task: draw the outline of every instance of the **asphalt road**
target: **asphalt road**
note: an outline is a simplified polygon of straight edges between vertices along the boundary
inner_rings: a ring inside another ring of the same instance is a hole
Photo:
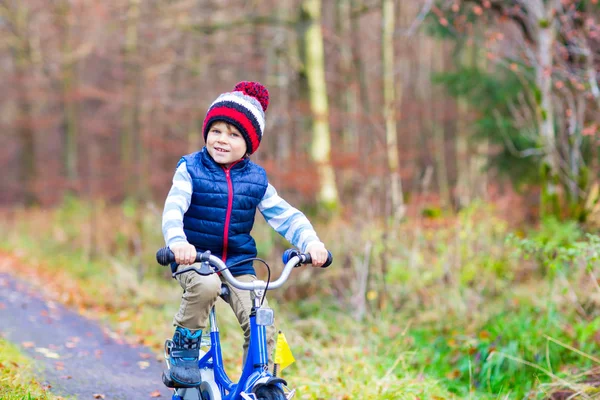
[[[124,343],[119,337],[105,328],[75,312],[66,309],[58,303],[44,299],[26,283],[6,274],[0,273],[0,335],[22,348],[25,353],[35,360],[39,383],[50,385],[52,393],[72,399],[91,399],[98,398],[108,400],[135,399],[170,399],[172,392],[162,384],[161,377],[164,361],[160,361],[149,349]]]

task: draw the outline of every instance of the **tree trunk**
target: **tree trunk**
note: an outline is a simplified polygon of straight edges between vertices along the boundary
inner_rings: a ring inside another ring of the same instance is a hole
[[[63,121],[65,144],[64,163],[64,167],[70,191],[77,191],[78,177],[78,109],[77,101],[72,98],[73,91],[77,85],[76,66],[76,62],[72,54],[71,42],[70,3],[67,1],[62,1],[56,6],[57,23],[62,33],[62,67],[61,94],[64,113]]]
[[[383,78],[384,112],[386,135],[387,159],[390,178],[390,191],[392,207],[392,216],[396,222],[400,221],[403,217],[405,213],[405,207],[400,172],[399,157],[397,139],[395,87],[394,68],[394,45],[395,13],[393,0],[382,0],[382,36]]]
[[[360,103],[356,105],[356,116],[357,128],[359,132],[363,131],[365,116],[371,115],[371,106],[367,72],[363,60],[362,50],[361,46],[365,37],[361,33],[361,28],[358,17],[352,15],[352,12],[362,7],[360,0],[350,0],[350,31],[351,47],[350,47],[355,76],[353,81],[358,82],[357,96]],[[368,156],[372,153],[373,140],[365,140],[364,135],[358,135],[356,152],[357,151],[361,154],[365,154]],[[359,159],[361,170],[365,171],[369,157],[360,157]]]
[[[23,189],[23,200],[26,205],[35,205],[39,200],[35,190],[36,168],[35,133],[32,126],[33,125],[32,108],[30,100],[29,90],[26,83],[28,76],[25,70],[26,66],[25,61],[22,57],[26,57],[26,54],[19,54],[17,57],[16,78],[20,91],[17,109],[18,114],[17,121],[17,133],[21,143],[21,158],[21,172],[20,179]]]
[[[15,66],[16,84],[20,87],[18,91],[16,129],[18,137],[20,141],[21,164],[20,169],[20,179],[23,190],[22,194],[23,200],[26,205],[32,205],[38,203],[39,199],[35,190],[36,168],[35,133],[33,126],[33,109],[31,95],[29,88],[31,63],[31,49],[28,28],[27,28],[29,16],[26,8],[17,3],[17,8],[13,18],[14,30],[19,33],[19,38],[14,42],[13,51],[15,62]]]
[[[537,117],[544,148],[545,158],[542,167],[542,186],[540,210],[542,215],[557,215],[560,211],[558,192],[559,176],[559,157],[556,144],[556,136],[554,126],[554,112],[552,100],[552,83],[553,49],[556,36],[556,25],[553,14],[554,7],[547,5],[541,0],[531,0],[525,4],[532,21],[530,26],[535,27],[537,43],[537,63],[535,67],[536,82],[539,92],[539,102],[537,110]]]
[[[325,76],[324,49],[321,27],[321,0],[304,0],[302,6],[309,20],[309,25],[305,33],[306,74],[308,83],[310,104],[313,120],[313,134],[311,152],[312,159],[316,162],[320,181],[320,186],[318,194],[318,202],[328,210],[332,211],[339,209],[339,201],[335,178],[335,173],[330,161],[330,155],[331,141],[328,121],[329,117],[327,91]]]
[[[472,185],[472,189],[471,193],[473,197],[486,201],[488,197],[488,172],[485,170],[488,163],[489,143],[489,138],[480,138],[475,146],[475,150],[470,158],[471,174],[470,180]],[[473,64],[475,66],[483,71],[487,71],[487,58],[484,53],[476,48],[473,49]]]
[[[469,139],[471,135],[470,122],[469,107],[467,99],[461,95],[457,101],[458,113],[456,138],[455,136],[457,177],[456,190],[456,201],[457,209],[461,209],[467,207],[471,202],[469,156]],[[466,43],[462,50],[461,59],[461,67],[474,68],[475,51],[473,43]]]
[[[445,125],[443,121],[445,102],[440,100],[443,96],[440,88],[433,88],[430,91],[430,102],[432,111],[430,120],[434,139],[436,143],[435,149],[436,169],[436,175],[439,193],[442,207],[449,207],[451,203],[450,196],[450,188],[447,168],[446,151],[446,144]],[[433,52],[430,54],[432,67],[429,74],[431,80],[431,72],[438,73],[444,70],[444,61],[445,55],[444,42],[440,40],[436,40],[433,44]]]
[[[124,90],[127,101],[123,106],[123,126],[121,134],[121,150],[122,172],[125,178],[124,184],[125,184],[124,192],[126,197],[135,198],[140,183],[136,171],[136,161],[139,157],[141,151],[142,143],[138,143],[140,126],[139,121],[139,113],[138,109],[140,87],[140,71],[138,58],[138,27],[140,16],[140,0],[130,0],[127,16],[127,22],[125,36],[124,66],[125,70]]]
[[[129,238],[133,257],[132,262],[135,266],[138,281],[143,280],[146,270],[146,266],[141,260],[144,251],[143,246],[145,205],[144,201],[147,197],[147,179],[143,166],[145,162],[145,153],[144,138],[141,131],[140,117],[142,72],[140,60],[140,51],[138,47],[139,27],[141,12],[141,0],[130,0],[127,16],[127,22],[125,36],[125,51],[124,55],[125,71],[125,93],[128,100],[124,108],[124,126],[122,148],[122,155],[124,164],[123,171],[126,175],[125,188],[125,194],[128,199],[133,202],[134,212],[134,228],[133,237]]]
[[[349,40],[351,33],[351,4],[350,0],[336,0],[336,36],[339,41],[340,54],[339,69],[343,87],[341,89],[342,93],[337,96],[340,100],[340,110],[342,125],[341,127],[343,144],[346,151],[355,151],[358,147],[358,136],[356,116],[358,112],[357,107],[357,100],[353,86],[352,65],[352,55],[351,44]]]
[[[273,49],[273,62],[276,73],[273,79],[276,82],[278,102],[277,100],[278,115],[281,115],[280,126],[289,127],[292,123],[293,119],[292,92],[291,94],[290,76],[293,75],[289,72],[290,58],[297,57],[298,51],[295,41],[291,39],[288,31],[282,28],[279,28],[275,37]],[[276,156],[281,163],[289,159],[293,151],[292,129],[280,129],[277,138],[277,147]],[[282,20],[286,20],[291,17],[290,12],[292,8],[289,0],[280,0],[277,12],[278,17]]]

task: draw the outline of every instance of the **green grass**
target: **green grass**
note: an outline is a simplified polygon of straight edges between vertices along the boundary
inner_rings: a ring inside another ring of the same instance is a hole
[[[20,352],[16,347],[0,337],[0,399],[7,400],[31,400],[35,399],[44,400],[54,400],[59,398],[50,394],[35,380],[31,361]]]
[[[537,229],[512,237],[507,223],[486,206],[464,210],[457,218],[431,228],[407,222],[383,241],[381,225],[376,221],[357,230],[349,221],[334,221],[316,228],[336,258],[334,266],[327,270],[297,269],[286,290],[271,293],[270,302],[276,313],[277,324],[286,334],[297,361],[282,373],[298,390],[298,399],[543,399],[556,388],[571,387],[591,394],[586,373],[600,364],[593,356],[600,336],[597,273],[597,237],[585,237],[574,224],[549,221]],[[96,231],[100,233],[91,241],[90,207],[84,203],[69,204],[54,212],[15,211],[9,223],[0,224],[0,247],[15,254],[27,254],[31,269],[52,274],[51,287],[58,299],[110,323],[119,332],[153,347],[159,356],[164,339],[172,335],[171,319],[179,304],[180,289],[154,260],[153,253],[161,245],[159,214],[153,207],[137,212],[130,204],[118,210],[97,204]],[[228,373],[235,378],[239,372],[242,337],[235,318],[226,305],[218,305],[219,321]],[[259,219],[254,232],[262,255],[277,271],[280,252],[288,246]],[[365,304],[367,313],[359,320],[355,318],[359,270],[370,268]],[[367,264],[365,258],[367,243],[372,244]]]
[[[574,331],[571,335],[565,331],[567,322],[563,316],[550,310],[546,311],[525,307],[493,316],[474,332],[466,330],[460,326],[449,327],[434,335],[435,329],[421,329],[410,332],[418,347],[422,349],[415,361],[415,365],[428,365],[425,371],[434,376],[447,377],[442,381],[451,392],[464,393],[464,387],[471,387],[480,392],[501,395],[511,393],[516,398],[525,398],[539,383],[551,383],[555,376],[567,376],[560,371],[567,366],[576,366],[580,369],[592,369],[596,363],[557,343],[571,342],[573,338],[584,338]],[[595,342],[583,342],[580,347],[583,352],[588,351],[593,355]],[[590,326],[582,323],[575,330],[590,329]],[[598,321],[591,324],[597,327]]]

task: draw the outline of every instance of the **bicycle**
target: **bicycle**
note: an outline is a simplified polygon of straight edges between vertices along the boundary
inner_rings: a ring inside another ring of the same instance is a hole
[[[219,272],[229,284],[239,289],[253,291],[255,296],[250,318],[250,341],[245,364],[238,382],[231,381],[224,369],[221,344],[214,305],[209,314],[210,333],[202,336],[201,343],[201,351],[198,364],[201,372],[201,382],[199,386],[189,387],[180,386],[171,380],[169,370],[163,372],[162,380],[166,386],[174,389],[172,400],[290,400],[295,394],[295,390],[288,389],[286,380],[276,376],[276,367],[272,374],[268,369],[268,358],[266,332],[266,327],[274,324],[274,311],[260,305],[268,290],[280,288],[288,278],[293,268],[312,262],[309,254],[301,253],[293,249],[284,251],[283,260],[285,266],[279,278],[275,282],[270,282],[270,268],[263,260],[255,258],[251,259],[263,262],[268,269],[267,281],[256,280],[249,283],[239,281],[233,276],[223,261],[209,252],[197,253],[196,263],[200,263],[200,268],[193,266],[173,273],[173,277],[189,271],[194,271],[201,275],[208,275]],[[164,266],[174,263],[174,255],[167,246],[157,251],[156,258],[158,263]],[[169,368],[170,339],[165,342],[165,357]],[[227,297],[228,287],[223,284],[220,297]],[[328,267],[333,260],[330,252],[328,259],[322,268]]]

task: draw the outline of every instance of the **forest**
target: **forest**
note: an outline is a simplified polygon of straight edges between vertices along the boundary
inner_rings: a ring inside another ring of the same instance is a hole
[[[204,148],[203,122],[211,102],[241,81],[260,81],[269,91],[270,100],[260,149],[250,159],[265,168],[269,181],[283,198],[306,214],[335,259],[330,269],[298,269],[286,289],[269,292],[277,323],[285,332],[297,362],[284,372],[302,399],[599,399],[600,375],[600,2],[596,0],[133,0],[0,0],[0,133],[0,272],[25,280],[59,302],[160,353],[182,293],[166,269],[156,263],[155,252],[165,244],[161,229],[162,210],[180,157]],[[281,253],[291,245],[258,216],[253,231],[259,256],[268,261],[273,271],[281,271]],[[9,381],[14,400],[32,393],[54,400],[52,391],[14,378],[14,372],[0,354],[0,390]],[[242,337],[234,317],[223,312],[225,349],[233,373],[241,357],[236,351]],[[22,344],[1,338],[0,345],[24,351]]]

